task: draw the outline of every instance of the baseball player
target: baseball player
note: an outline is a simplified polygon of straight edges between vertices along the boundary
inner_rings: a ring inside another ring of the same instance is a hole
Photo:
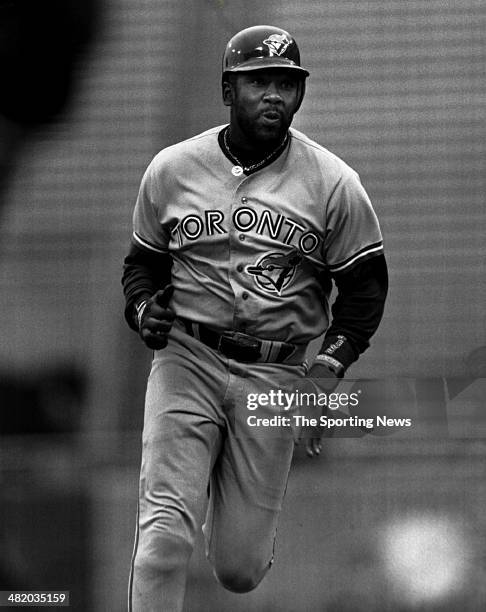
[[[129,610],[140,612],[182,610],[187,567],[197,529],[203,524],[207,554],[219,583],[234,592],[247,592],[257,586],[272,563],[277,521],[285,491],[294,445],[292,428],[283,427],[278,436],[245,431],[247,410],[242,398],[265,385],[276,390],[307,375],[329,381],[332,386],[368,346],[382,316],[387,287],[387,275],[379,223],[357,174],[338,157],[290,126],[304,96],[308,71],[301,66],[298,45],[289,33],[275,26],[254,26],[237,33],[227,44],[223,59],[222,94],[231,121],[161,151],[150,164],[143,177],[133,217],[133,241],[125,261],[123,279],[128,323],[154,353],[147,387],[136,538],[129,585]],[[307,345],[325,332],[323,345],[310,371],[305,362]],[[320,453],[319,435],[306,440],[309,456]],[[331,312],[329,300],[334,280],[338,293]],[[262,408],[269,417],[280,409],[269,404]]]

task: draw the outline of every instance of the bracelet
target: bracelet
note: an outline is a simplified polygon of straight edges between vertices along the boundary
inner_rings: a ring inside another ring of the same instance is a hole
[[[137,326],[140,332],[140,330],[142,321],[142,317],[146,308],[148,304],[148,300],[146,299],[136,305],[135,310],[136,308],[136,314]]]

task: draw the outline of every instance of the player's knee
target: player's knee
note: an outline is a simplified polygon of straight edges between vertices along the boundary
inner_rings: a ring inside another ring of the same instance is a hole
[[[228,566],[221,568],[215,568],[214,571],[216,577],[219,582],[225,589],[238,593],[245,593],[251,591],[257,587],[264,577],[270,566],[269,564],[262,568],[245,564],[241,564],[237,566]]]
[[[147,577],[173,573],[185,568],[192,552],[193,547],[192,543],[185,538],[169,532],[153,530],[150,534],[146,534],[140,538],[139,546],[134,561],[134,568],[135,574],[142,575]]]

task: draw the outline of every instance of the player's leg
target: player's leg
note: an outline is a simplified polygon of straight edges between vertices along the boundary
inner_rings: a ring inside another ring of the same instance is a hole
[[[237,592],[246,592],[255,588],[261,581],[273,562],[274,546],[279,514],[289,470],[292,452],[288,443],[284,448],[272,447],[278,458],[278,468],[273,475],[275,486],[263,489],[256,481],[248,479],[241,481],[240,476],[233,473],[233,465],[224,458],[218,468],[218,476],[211,483],[211,502],[205,526],[205,533],[207,540],[207,556],[213,567],[216,578],[225,588]],[[264,499],[264,503],[259,502],[257,498]],[[250,486],[254,491],[249,491]]]
[[[207,486],[214,461],[220,446],[220,425],[212,407],[215,402],[214,395],[220,393],[225,384],[217,376],[217,371],[202,357],[197,359],[193,349],[185,345],[193,341],[175,331],[167,348],[156,353],[147,388],[143,442],[138,521],[129,592],[129,611],[134,612],[175,612],[182,610],[188,561],[192,551],[196,531],[202,521],[207,503]]]
[[[258,385],[258,390],[283,388],[290,380],[299,378],[305,373],[301,366],[281,366],[277,369],[273,366],[262,364],[244,367],[244,377],[234,376],[230,377],[230,390],[233,397],[233,404],[228,413],[228,435],[213,472],[210,504],[204,528],[208,557],[213,566],[215,575],[224,587],[237,592],[246,592],[256,587],[272,564],[278,519],[285,493],[293,453],[294,441],[291,427],[249,428],[247,421],[249,414],[244,399],[249,391],[255,392],[255,382],[264,383],[264,387]],[[266,417],[282,414],[279,408],[265,407]]]

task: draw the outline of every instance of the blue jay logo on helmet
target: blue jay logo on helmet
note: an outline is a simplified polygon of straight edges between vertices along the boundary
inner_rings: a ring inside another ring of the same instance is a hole
[[[263,42],[269,49],[270,56],[275,56],[273,55],[281,56],[286,50],[291,43],[287,36],[283,34],[273,34],[263,41]]]

